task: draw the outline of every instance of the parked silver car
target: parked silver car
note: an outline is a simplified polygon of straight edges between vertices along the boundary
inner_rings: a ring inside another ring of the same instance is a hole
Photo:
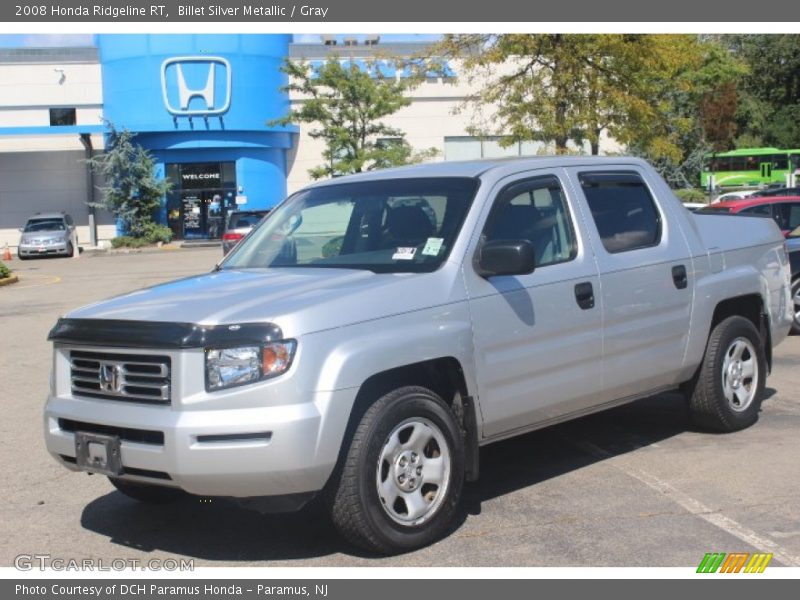
[[[269,210],[236,210],[228,214],[225,231],[222,236],[222,242],[223,254],[227,255],[253,228],[257,224],[269,213]]]
[[[374,172],[317,183],[289,197],[210,273],[149,288],[72,311],[55,325],[52,386],[43,416],[47,449],[66,468],[105,474],[122,493],[145,502],[160,502],[186,493],[267,499],[275,510],[296,509],[320,493],[339,532],[356,544],[383,553],[413,550],[446,534],[456,517],[464,482],[477,479],[481,446],[668,390],[682,390],[697,427],[731,433],[756,423],[774,347],[787,336],[792,320],[789,261],[781,233],[773,219],[689,214],[654,169],[642,160],[622,157],[543,157],[508,161],[443,162]]]
[[[20,259],[27,259],[33,257],[61,255],[59,256],[72,256],[75,251],[74,242],[75,225],[71,216],[63,212],[48,212],[46,213],[39,213],[29,218],[24,227],[20,228],[22,234],[18,246],[18,255]]]

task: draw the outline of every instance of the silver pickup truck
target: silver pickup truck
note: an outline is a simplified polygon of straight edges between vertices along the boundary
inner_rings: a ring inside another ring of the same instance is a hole
[[[774,345],[785,339],[792,321],[789,263],[782,235],[771,219],[689,214],[647,162],[630,158],[544,158],[430,164],[345,177],[310,186],[285,200],[210,273],[152,287],[78,309],[58,321],[49,335],[54,344],[53,376],[44,418],[47,450],[67,468],[104,474],[124,494],[144,502],[164,502],[186,493],[244,498],[267,497],[271,511],[298,509],[316,495],[328,507],[335,525],[351,542],[384,554],[425,546],[449,531],[465,482],[478,478],[480,446],[668,390],[683,389],[696,427],[721,431],[739,430],[756,422]]]

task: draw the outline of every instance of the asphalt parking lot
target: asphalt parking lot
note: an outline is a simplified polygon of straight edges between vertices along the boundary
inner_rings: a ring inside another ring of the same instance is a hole
[[[209,270],[221,255],[219,248],[152,253],[11,262],[20,277],[20,283],[0,289],[0,394],[3,409],[0,489],[5,503],[0,528],[0,566],[12,566],[16,555],[46,553],[59,558],[193,558],[197,566],[694,566],[709,552],[773,552],[772,566],[800,564],[800,337],[792,337],[778,348],[759,422],[752,428],[729,436],[692,431],[679,395],[662,394],[624,407],[486,447],[482,451],[481,480],[466,487],[460,524],[451,536],[431,547],[398,557],[374,559],[344,544],[317,511],[278,516],[261,515],[222,499],[192,499],[162,507],[140,505],[119,494],[103,477],[67,472],[48,456],[43,444],[41,414],[48,383],[50,348],[45,336],[60,314],[78,306],[150,284]]]

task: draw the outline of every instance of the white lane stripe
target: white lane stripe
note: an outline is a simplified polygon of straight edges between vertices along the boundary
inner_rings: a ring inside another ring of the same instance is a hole
[[[694,515],[713,525],[763,552],[773,553],[773,559],[787,566],[800,567],[800,558],[788,552],[777,543],[740,524],[732,519],[712,509],[652,474],[642,470],[625,465],[617,456],[616,459],[608,462],[611,466],[643,483],[652,489],[662,494]],[[566,441],[576,446],[582,450],[600,459],[606,459],[615,458],[612,454],[586,440],[577,440],[567,437]]]
[[[771,531],[770,535],[777,538],[786,538],[800,536],[800,531],[790,531],[786,532],[778,531]]]

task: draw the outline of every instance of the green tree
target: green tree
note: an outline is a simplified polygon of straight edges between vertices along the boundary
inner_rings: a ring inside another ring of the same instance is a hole
[[[740,80],[747,72],[747,65],[730,52],[719,36],[704,35],[693,39],[701,59],[696,66],[681,73],[681,85],[665,85],[662,93],[665,109],[665,124],[677,151],[668,153],[654,151],[651,146],[633,141],[629,143],[627,151],[650,161],[671,186],[678,188],[697,187],[705,156],[710,152],[730,149],[733,137],[737,130],[735,116],[741,97],[739,90]],[[663,36],[667,43],[671,36]]]
[[[468,77],[479,89],[468,101],[479,109],[489,107],[473,130],[505,137],[506,144],[533,139],[553,143],[558,153],[568,152],[568,140],[589,141],[593,155],[598,153],[601,134],[606,133],[627,147],[634,144],[655,156],[679,161],[683,154],[679,138],[694,126],[693,117],[675,109],[676,94],[690,92],[697,79],[692,75],[708,58],[696,35],[576,34],[447,35],[432,53],[461,57]]]
[[[749,147],[763,145],[790,148],[800,147],[800,36],[792,34],[778,35],[769,34],[726,36],[730,49],[748,64],[749,72],[742,80],[740,90],[742,97],[737,115],[741,135],[736,144],[740,147]]]
[[[154,212],[160,207],[163,196],[171,189],[171,183],[165,179],[157,179],[155,175],[156,162],[150,153],[134,141],[135,135],[126,129],[118,130],[112,124],[108,124],[105,152],[88,160],[92,168],[101,175],[106,184],[101,189],[102,199],[92,205],[106,210],[123,221],[124,229],[130,236],[138,238],[147,236],[152,228]]]
[[[284,91],[297,93],[300,98],[298,105],[283,118],[272,121],[270,125],[285,125],[300,123],[316,125],[309,133],[310,138],[323,140],[326,146],[323,152],[324,164],[309,170],[309,174],[315,179],[419,162],[439,154],[435,147],[416,152],[406,141],[404,132],[380,121],[412,103],[406,94],[415,83],[415,79],[397,79],[383,76],[376,63],[370,62],[363,68],[351,61],[343,63],[333,55],[322,66],[315,67],[306,62],[286,59],[281,70],[289,76],[289,82]]]

